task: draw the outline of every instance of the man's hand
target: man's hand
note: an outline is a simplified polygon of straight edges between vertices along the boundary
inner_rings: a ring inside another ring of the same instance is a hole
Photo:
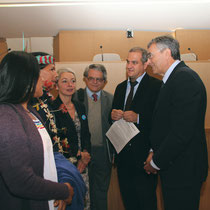
[[[150,173],[154,174],[157,174],[157,170],[156,169],[152,167],[150,163],[146,163],[144,167],[145,170],[147,174],[152,174]]]
[[[124,120],[128,122],[131,122],[136,123],[138,118],[138,114],[134,113],[136,112],[130,111],[125,111],[123,115]]]
[[[121,110],[113,109],[111,113],[111,116],[112,120],[116,121],[122,119],[120,118],[124,118],[123,117],[124,112]]]
[[[153,152],[150,152],[148,156],[146,162],[145,160],[144,164],[150,163],[150,161],[151,161],[154,154]]]
[[[150,152],[148,156],[146,161],[143,163],[145,164],[144,168],[147,174],[152,174],[150,173],[157,174],[157,170],[151,166],[150,162],[152,159],[154,153],[152,152]]]

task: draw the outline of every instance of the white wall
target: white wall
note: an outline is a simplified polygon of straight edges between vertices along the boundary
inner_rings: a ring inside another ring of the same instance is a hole
[[[53,55],[53,37],[33,37],[29,38],[24,38],[24,45],[27,52],[34,52],[39,51],[48,53],[51,55]],[[11,48],[11,50],[15,50],[22,51],[23,49],[23,39],[21,38],[7,38],[6,40],[8,48]]]

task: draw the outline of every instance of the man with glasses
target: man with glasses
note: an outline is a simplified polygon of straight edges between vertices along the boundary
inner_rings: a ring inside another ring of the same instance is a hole
[[[153,111],[160,87],[161,81],[148,75],[146,72],[147,64],[147,51],[144,49],[139,47],[131,48],[128,54],[126,68],[128,79],[118,85],[115,91],[112,110],[111,114],[112,120],[116,121],[122,119],[123,119],[127,122],[133,122],[140,132],[133,138],[128,143],[116,157],[117,170],[120,188],[124,204],[126,210],[157,210],[156,190],[157,180],[157,176],[155,175],[149,176],[144,170],[144,163],[150,151],[149,135]]]
[[[148,46],[149,56],[149,64],[152,68],[153,73],[163,76],[163,83],[154,114],[150,136],[151,146],[154,153],[147,161],[145,168],[146,172],[150,174],[159,172],[161,180],[162,189],[165,209],[170,210],[199,210],[200,191],[203,181],[205,181],[208,173],[208,159],[204,125],[205,125],[205,116],[207,99],[204,85],[198,74],[188,67],[180,58],[179,43],[173,37],[167,36],[161,36],[155,38],[149,42]]]
[[[104,66],[100,64],[91,64],[85,69],[84,74],[84,80],[86,84],[86,89],[80,89],[76,92],[74,96],[74,100],[78,100],[84,104],[86,108],[86,112],[88,116],[88,120],[89,128],[91,135],[91,161],[89,167],[89,178],[90,190],[91,210],[107,210],[107,194],[110,181],[111,174],[112,158],[111,146],[107,140],[105,135],[110,126],[110,114],[112,105],[113,95],[103,90],[104,87],[107,81],[107,74],[106,70]]]

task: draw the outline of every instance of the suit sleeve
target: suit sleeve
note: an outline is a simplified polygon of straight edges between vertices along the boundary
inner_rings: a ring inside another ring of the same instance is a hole
[[[125,96],[123,96],[122,84],[121,86],[121,84],[117,86],[114,94],[112,106],[112,109],[118,109],[123,110],[124,106],[124,100]]]

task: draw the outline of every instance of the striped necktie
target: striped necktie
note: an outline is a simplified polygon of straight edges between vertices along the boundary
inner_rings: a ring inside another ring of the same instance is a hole
[[[93,99],[96,103],[97,99],[97,94],[93,93],[95,94],[92,94]]]

